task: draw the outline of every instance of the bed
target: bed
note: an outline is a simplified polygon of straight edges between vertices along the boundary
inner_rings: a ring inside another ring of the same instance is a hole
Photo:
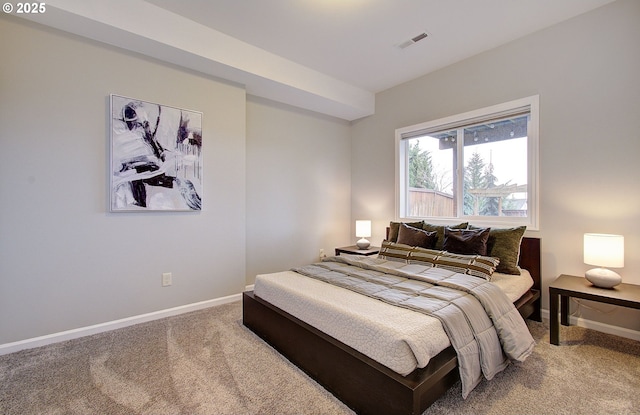
[[[454,384],[460,379],[457,356],[453,347],[449,346],[431,358],[426,366],[414,370],[404,376],[291,314],[257,296],[253,291],[243,293],[243,324],[250,329],[356,412],[364,414],[420,414]],[[526,237],[521,239],[518,266],[527,270],[533,281],[533,286],[513,302],[522,317],[541,321],[540,308],[540,239]]]

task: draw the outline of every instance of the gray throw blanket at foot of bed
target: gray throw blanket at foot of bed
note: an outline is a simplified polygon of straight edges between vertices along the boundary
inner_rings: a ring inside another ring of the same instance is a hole
[[[506,367],[510,361],[524,361],[531,353],[535,344],[524,321],[515,307],[498,287],[485,279],[453,272],[446,269],[406,264],[375,258],[364,258],[339,256],[326,258],[323,262],[295,268],[295,272],[375,298],[390,304],[420,312],[439,319],[457,354],[462,387],[462,394],[465,399],[480,381],[482,375],[489,380]]]

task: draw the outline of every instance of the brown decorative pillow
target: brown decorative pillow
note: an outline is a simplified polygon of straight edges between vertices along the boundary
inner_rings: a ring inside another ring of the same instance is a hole
[[[390,222],[389,230],[389,234],[387,240],[391,242],[396,242],[398,237],[400,225],[404,223],[403,222]],[[423,222],[421,221],[419,222],[405,223],[404,224],[415,228],[422,229]]]
[[[433,231],[437,232],[437,239],[434,248],[438,250],[442,250],[444,242],[444,230],[446,226],[442,225],[436,225],[427,223],[423,223],[422,228],[427,231]],[[447,227],[454,229],[466,229],[468,225],[468,222],[464,222],[456,225],[452,225]]]
[[[467,229],[457,229],[445,228],[444,233],[444,238],[443,249],[449,252],[459,254],[474,254],[486,256],[487,254],[487,244],[491,228]]]
[[[406,224],[402,223],[399,228],[397,243],[417,247],[432,249],[435,245],[437,235],[436,231],[430,232],[410,226]]]

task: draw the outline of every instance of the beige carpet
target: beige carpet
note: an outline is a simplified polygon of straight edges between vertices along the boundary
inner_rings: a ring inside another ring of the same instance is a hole
[[[241,304],[238,302],[84,338],[0,357],[0,414],[353,414],[348,408],[275,352],[241,324]],[[461,398],[459,383],[427,410],[424,414],[640,414],[640,343],[576,327],[562,328],[560,346],[549,346],[547,329],[542,323],[530,322],[529,326],[538,343],[533,355],[524,364],[512,365],[490,382],[483,381],[466,401]]]

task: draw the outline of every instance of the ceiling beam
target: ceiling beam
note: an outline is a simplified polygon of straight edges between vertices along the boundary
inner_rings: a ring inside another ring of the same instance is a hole
[[[331,77],[229,36],[142,0],[121,0],[99,1],[73,0],[48,0],[46,12],[41,14],[24,14],[20,16],[48,26],[145,55],[243,85],[249,94],[265,98],[350,121],[373,114],[375,107],[375,94]]]

